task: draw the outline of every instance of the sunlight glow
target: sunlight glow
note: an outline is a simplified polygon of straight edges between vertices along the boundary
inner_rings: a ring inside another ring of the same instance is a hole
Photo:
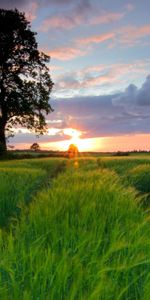
[[[89,151],[94,148],[95,148],[95,139],[90,139],[92,138],[83,139],[79,137],[83,134],[82,133],[76,130],[67,130],[68,134],[70,133],[71,137],[72,135],[71,139],[58,142],[57,143],[58,149],[60,149],[64,151],[68,150],[70,144],[72,144],[76,145],[79,151],[80,152],[85,151]],[[99,146],[100,148],[100,144],[99,142]]]
[[[46,150],[52,150],[67,151],[71,143],[75,144],[78,148],[79,152],[86,151],[108,152],[121,151],[145,150],[148,151],[150,150],[150,143],[149,145],[150,138],[150,134],[136,134],[134,135],[133,135],[105,137],[89,138],[85,139],[78,138],[75,143],[73,142],[74,138],[73,138],[66,140],[54,142],[40,142],[40,145],[41,149]],[[20,143],[15,143],[15,148],[18,149],[29,149],[31,145],[31,143],[22,143],[18,142]]]
[[[68,135],[68,138],[60,141],[54,142],[45,143],[41,144],[41,147],[44,149],[50,149],[54,150],[67,151],[70,145],[71,144],[72,144],[76,145],[79,151],[79,152],[86,151],[92,151],[98,148],[100,152],[102,145],[102,140],[104,140],[100,138],[97,142],[97,138],[81,138],[81,137],[83,134],[83,132],[79,130],[72,128],[65,128],[61,130],[61,135],[65,137],[66,136],[67,137]],[[60,129],[56,129],[57,131],[50,129],[49,134],[52,135],[59,133]]]
[[[74,139],[78,139],[82,134],[82,132],[78,130],[71,128],[65,128],[63,131],[64,134],[67,135],[71,136],[73,140]]]
[[[72,144],[76,145],[80,152],[81,150],[82,152],[81,147],[81,143],[82,139],[81,141],[80,137],[82,134],[82,132],[78,130],[70,128],[67,128],[63,130],[63,133],[66,135],[70,136],[72,138],[67,141],[61,142],[63,146],[63,142],[64,143],[64,147],[65,149],[63,150],[67,150],[70,144]]]

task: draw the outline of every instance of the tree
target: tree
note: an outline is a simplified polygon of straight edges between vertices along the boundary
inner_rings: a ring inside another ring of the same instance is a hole
[[[30,130],[34,130],[36,134],[43,134],[46,129],[45,115],[53,111],[49,103],[49,96],[53,86],[53,83],[49,74],[49,70],[46,64],[50,60],[49,56],[38,50],[38,46],[35,37],[36,33],[31,31],[30,23],[26,20],[25,15],[17,10],[8,10],[0,9],[0,149],[6,152],[6,136],[12,134],[14,126],[18,125],[25,126]]]
[[[32,144],[30,148],[32,150],[36,151],[40,150],[40,148],[39,144],[35,142],[35,143]]]

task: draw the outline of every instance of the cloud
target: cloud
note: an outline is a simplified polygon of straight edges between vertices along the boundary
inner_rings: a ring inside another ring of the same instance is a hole
[[[82,44],[87,45],[94,43],[101,43],[108,40],[112,40],[114,37],[114,33],[105,33],[107,34],[95,35],[84,38],[83,38],[78,39],[77,43],[78,42]]]
[[[65,61],[74,59],[80,56],[82,56],[86,55],[86,51],[78,48],[76,47],[60,47],[52,49],[50,49],[48,54],[53,58],[58,60],[62,60]]]
[[[145,105],[143,106],[147,105],[146,106],[148,105],[149,107],[150,103],[150,75],[148,76],[147,76],[146,80],[142,86],[141,89],[139,89],[137,97],[137,103],[142,106]]]
[[[62,29],[69,30],[77,26],[83,25],[87,25],[90,23],[91,25],[106,24],[118,21],[124,17],[125,13],[120,13],[106,12],[94,17],[90,17],[86,16],[86,12],[84,12],[84,14],[79,13],[78,14],[76,10],[76,15],[74,11],[74,13],[67,13],[69,14],[63,16],[61,15],[51,16],[44,20],[41,25],[40,28],[41,31],[45,32],[52,28]]]
[[[96,94],[98,93],[97,89],[105,88],[108,92],[108,88],[112,90],[117,89],[120,84],[125,86],[129,83],[129,78],[133,80],[140,78],[143,73],[143,77],[148,74],[150,66],[150,60],[140,61],[142,60],[135,60],[134,62],[130,63],[105,64],[88,66],[75,72],[66,72],[66,74],[64,69],[63,74],[55,76],[54,80],[55,84],[54,90],[54,94],[56,93],[57,97],[62,94],[68,93],[72,94],[77,95],[77,93],[83,94],[90,94],[92,89],[92,94]]]
[[[148,118],[142,117],[139,114],[135,115],[131,113],[127,113],[125,110],[118,106],[118,107],[112,105],[112,97],[102,96],[96,97],[88,97],[80,99],[76,99],[75,104],[74,101],[70,99],[70,103],[63,102],[61,108],[61,112],[63,113],[63,117],[66,119],[67,127],[71,127],[83,132],[82,137],[85,138],[89,138],[103,136],[113,136],[123,134],[143,132],[149,132],[149,122]],[[58,109],[58,104],[55,103],[56,108]],[[63,111],[63,107],[65,108]],[[70,116],[70,118],[67,117]]]
[[[90,1],[86,0],[79,0],[81,1],[76,1],[76,4],[73,0],[72,3],[75,4],[71,8],[66,5],[66,9],[64,12],[58,13],[54,15],[49,15],[42,23],[40,27],[40,30],[43,31],[48,31],[50,28],[63,29],[67,30],[77,26],[84,23],[90,14],[92,13],[93,9],[90,3]]]
[[[59,6],[70,5],[74,3],[74,0],[43,0],[45,1],[41,1],[48,5],[54,5],[54,6],[58,5]]]
[[[105,41],[110,41],[113,43],[108,45],[113,47],[118,44],[125,46],[125,45],[129,46],[133,46],[140,42],[143,38],[146,38],[150,36],[150,24],[145,24],[147,25],[137,27],[131,26],[127,26],[120,29],[117,29],[112,32],[107,32],[100,35],[93,35],[88,37],[82,38],[81,37],[78,41],[82,44],[91,45],[94,43],[101,43]]]
[[[86,45],[91,46],[94,44],[101,44],[102,42],[109,41],[108,48],[112,48],[115,46],[121,45],[122,46],[134,46],[138,44],[144,39],[149,37],[150,35],[150,24],[146,24],[146,25],[136,27],[131,25],[132,26],[129,25],[125,27],[114,29],[113,31],[109,31],[101,34],[99,35],[91,35],[87,37],[80,38],[76,40],[76,43],[81,43],[82,45]]]
[[[52,14],[51,14],[41,23],[40,30],[43,31],[47,31],[52,28],[58,29],[61,30],[69,30],[80,25],[85,26],[101,24],[106,24],[121,20],[125,15],[127,13],[125,9],[123,12],[105,11],[101,9],[100,5],[99,5],[95,3],[94,4],[88,0],[81,0],[79,1],[71,1],[73,2],[71,3],[75,5],[68,6],[68,5],[65,6],[65,10],[60,13]],[[65,0],[64,3],[65,5]]]
[[[28,8],[25,9],[25,13],[27,18],[30,22],[36,19],[37,17],[37,11],[39,7],[38,2],[37,4],[34,0],[34,2],[31,2]]]
[[[145,24],[147,25],[139,26],[126,26],[126,27],[119,29],[121,30],[116,31],[116,38],[118,35],[118,39],[119,39],[121,44],[126,45],[133,46],[140,42],[142,39],[150,36],[150,24]]]
[[[141,88],[138,89],[135,85],[131,84],[126,88],[125,92],[121,94],[117,97],[113,99],[113,103],[117,105],[125,106],[126,107],[130,107],[130,106],[134,108],[135,107],[140,106],[140,110],[143,106],[145,110],[145,106],[150,106],[150,75],[148,75],[146,79]]]
[[[65,139],[66,139],[70,138],[70,134],[69,136],[64,129],[65,127],[59,129],[57,128],[50,127],[47,134],[45,134],[39,137],[35,136],[36,135],[32,132],[29,132],[29,131],[23,128],[15,131],[15,135],[14,137],[9,139],[10,141],[10,143],[18,144],[31,144],[35,142],[40,143],[48,143],[62,141]],[[63,125],[65,125],[64,122]]]
[[[58,6],[68,5],[74,2],[74,0],[32,0],[34,1],[30,0],[0,0],[0,4],[1,8],[8,9],[12,9],[17,8],[24,7],[30,4],[35,3],[39,6],[40,5],[41,7],[47,5],[60,5]]]
[[[14,143],[31,144],[35,141],[42,143],[48,143],[60,141],[71,138],[67,134],[66,128],[72,128],[81,132],[81,138],[107,137],[131,134],[145,134],[150,133],[150,74],[145,80],[141,87],[139,88],[132,84],[127,87],[123,93],[118,93],[111,95],[88,96],[76,97],[67,99],[63,98],[59,99],[51,99],[51,104],[55,111],[47,117],[48,126],[49,130],[49,134],[45,135],[38,139],[31,133],[19,130],[19,133],[9,142]]]
[[[68,29],[68,28],[70,29],[74,27],[77,23],[77,21],[73,20],[71,16],[65,16],[67,17],[63,16],[62,17],[60,16],[55,16],[48,18],[43,21],[41,27],[40,25],[40,30],[44,32],[46,32],[51,28],[55,28]]]
[[[69,30],[77,26],[82,24],[84,21],[84,17],[80,15],[73,17],[71,13],[70,13],[65,16],[59,15],[51,16],[43,21],[40,27],[40,31],[47,32],[49,29],[54,28],[62,30]]]
[[[20,10],[21,11],[25,12],[26,17],[30,22],[37,18],[37,12],[40,6],[40,4],[39,2],[35,0],[34,1],[26,0],[28,1],[20,0],[6,0],[8,1],[1,0],[0,3],[0,7],[6,9],[14,9],[16,8]]]
[[[72,46],[62,47],[53,48],[48,50],[43,50],[43,51],[48,53],[51,57],[55,59],[64,61],[73,59],[79,57],[84,56],[89,53],[92,49],[94,44],[100,44],[106,42],[111,42],[115,41],[116,37],[116,34],[113,32],[110,32],[106,33],[98,35],[94,35],[83,38],[79,38],[72,41]],[[109,49],[109,44],[108,47]],[[80,48],[79,46],[80,44]]]
[[[146,79],[141,88],[137,88],[135,85],[131,84],[127,87],[123,93],[119,93],[112,95],[108,95],[76,97],[68,99],[51,100],[55,111],[53,115],[55,119],[59,118],[64,120],[66,127],[74,128],[83,132],[82,137],[87,138],[91,137],[106,136],[115,136],[125,134],[150,133],[150,128],[149,124],[150,120],[150,110],[148,109],[148,105],[150,109],[150,74]]]
[[[81,78],[77,78],[76,75],[78,74],[71,73],[69,76],[69,74],[65,76],[60,77],[60,81],[59,79],[56,84],[56,89],[57,93],[59,90],[70,90],[75,91],[83,89],[89,90],[89,88],[93,88],[96,86],[101,86],[105,84],[110,84],[110,79],[111,81],[111,85],[115,78],[111,74],[107,74],[95,75],[86,74]]]
[[[125,12],[104,12],[98,16],[93,17],[90,21],[90,22],[92,25],[101,24],[106,24],[121,20],[125,15]]]
[[[30,3],[30,1],[28,0],[27,1],[21,0],[6,0],[8,1],[4,0],[1,0],[0,3],[0,7],[6,9],[12,9],[20,7],[22,7],[27,6],[25,5]]]

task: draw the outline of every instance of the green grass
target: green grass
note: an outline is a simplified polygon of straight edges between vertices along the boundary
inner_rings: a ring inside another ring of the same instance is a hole
[[[143,157],[139,156],[121,157],[122,158],[115,157],[111,157],[99,158],[98,157],[97,162],[100,167],[108,168],[114,171],[120,175],[128,175],[128,171],[133,168],[140,165],[145,164],[150,164],[150,156],[146,157],[145,154]]]
[[[128,158],[124,157],[118,158],[109,158],[111,157],[99,158],[97,159],[97,163],[100,168],[102,167],[105,168],[115,171],[119,176],[122,181],[123,185],[127,187],[134,187],[136,190],[142,197],[140,202],[144,208],[150,207],[150,157],[147,153],[147,157],[146,155],[141,156],[143,155],[132,156]]]
[[[139,204],[140,197],[137,193],[148,193],[150,167],[149,160],[141,159],[116,158],[102,158],[98,160],[94,158],[81,158],[76,161],[57,159],[53,160],[49,159],[3,162],[0,166],[4,173],[3,180],[3,187],[5,202],[11,203],[9,195],[15,189],[18,203],[24,203],[20,218],[16,218],[14,223],[10,217],[9,232],[2,228],[0,232],[0,299],[49,300],[149,300],[150,291],[150,229],[149,214]],[[34,194],[32,191],[33,186],[39,179],[41,183]],[[26,210],[25,200],[31,193],[31,198]],[[54,178],[63,168],[67,166],[65,171]],[[16,186],[13,178],[19,178]],[[127,176],[128,184],[123,180]],[[51,184],[43,183],[50,180]],[[7,196],[6,190],[10,191]],[[6,211],[9,211],[8,205]]]
[[[131,182],[135,187],[136,189],[142,193],[150,193],[150,164],[142,164],[144,165],[139,165],[130,170],[129,175],[129,179],[130,177]]]
[[[1,162],[0,165],[0,227],[8,227],[11,220],[19,217],[21,210],[25,204],[29,203],[32,198],[33,194],[34,194],[41,188],[44,183],[49,181],[51,177],[55,176],[57,172],[63,168],[64,164],[64,160],[53,159],[55,160],[47,159],[41,160],[30,160]]]

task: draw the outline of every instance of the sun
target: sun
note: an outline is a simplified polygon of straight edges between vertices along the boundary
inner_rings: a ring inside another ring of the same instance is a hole
[[[64,150],[64,151],[69,149],[70,144],[73,144],[78,148],[79,152],[85,151],[89,151],[91,149],[92,145],[92,143],[90,139],[87,139],[81,138],[82,134],[83,134],[82,131],[76,129],[70,128],[65,128],[63,131],[64,134],[70,136],[70,139],[65,140],[60,142],[59,143],[60,148]]]
[[[69,136],[72,137],[68,140],[67,141],[68,144],[67,147],[68,148],[70,144],[76,145],[75,146],[79,149],[77,150],[82,151],[81,147],[82,139],[80,138],[82,134],[82,132],[76,129],[71,128],[67,128],[63,130],[64,134]]]
[[[67,135],[71,137],[71,139],[69,139],[69,144],[73,144],[77,146],[80,151],[80,141],[81,141],[80,137],[82,134],[82,132],[78,130],[70,128],[65,128],[67,129],[63,129],[65,130],[63,131],[65,135]]]

